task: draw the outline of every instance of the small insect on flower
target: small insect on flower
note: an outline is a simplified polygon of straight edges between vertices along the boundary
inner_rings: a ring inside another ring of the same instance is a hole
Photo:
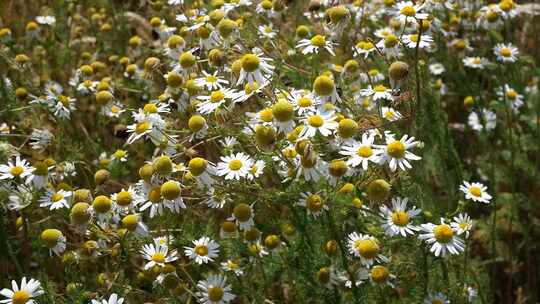
[[[145,263],[144,269],[150,269],[155,266],[163,267],[167,263],[173,262],[178,259],[177,252],[176,250],[169,251],[168,246],[164,246],[151,244],[145,244],[140,252],[145,260],[147,260],[146,265]]]
[[[184,252],[186,256],[193,260],[198,264],[206,264],[211,261],[214,261],[214,258],[217,258],[219,254],[219,249],[220,245],[216,242],[208,237],[202,237],[197,240],[193,240],[194,247],[184,246]]]
[[[20,288],[16,281],[14,280],[11,281],[12,289],[5,288],[0,291],[0,295],[8,299],[0,300],[0,303],[7,304],[33,304],[37,303],[33,298],[37,297],[45,293],[41,286],[40,281],[33,279],[28,280],[24,276],[21,281]]]
[[[444,222],[444,219],[441,218],[441,223],[437,225],[432,223],[422,224],[421,229],[423,233],[418,238],[425,241],[429,245],[431,245],[430,251],[436,255],[434,256],[444,256],[448,253],[456,255],[464,250],[464,244],[461,238],[456,235],[458,233],[452,227]]]
[[[231,292],[232,290],[230,285],[227,285],[227,281],[225,276],[219,275],[210,275],[206,280],[202,280],[197,283],[197,286],[200,291],[196,293],[199,303],[206,304],[225,304],[231,302],[236,296]]]
[[[422,209],[417,209],[413,206],[411,209],[407,209],[408,198],[392,198],[392,207],[391,209],[384,205],[380,207],[381,216],[385,221],[383,224],[383,228],[385,229],[385,233],[390,236],[399,235],[405,237],[409,234],[413,235],[419,228],[411,223],[412,219],[420,213]]]
[[[91,304],[120,304],[124,303],[124,298],[119,298],[117,294],[115,293],[114,293],[110,295],[109,299],[103,298],[105,299],[99,300],[92,300]]]
[[[470,199],[476,202],[489,203],[492,198],[492,196],[487,193],[487,186],[483,185],[482,183],[476,182],[470,183],[467,181],[463,181],[463,183],[459,188],[464,194],[465,192],[465,197],[466,199]]]

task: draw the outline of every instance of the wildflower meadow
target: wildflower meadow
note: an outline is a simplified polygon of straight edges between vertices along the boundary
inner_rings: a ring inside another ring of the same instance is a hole
[[[540,2],[515,0],[0,0],[0,304],[181,304],[376,303],[437,304],[540,303],[540,93]]]

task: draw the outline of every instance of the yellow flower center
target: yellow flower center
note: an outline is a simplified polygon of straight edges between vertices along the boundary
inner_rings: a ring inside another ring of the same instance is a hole
[[[164,254],[160,252],[155,252],[157,253],[153,254],[151,258],[152,260],[153,261],[157,263],[164,263],[165,261],[165,256]]]
[[[390,111],[388,111],[385,113],[385,117],[388,119],[393,119],[395,116],[394,112]]]
[[[306,198],[306,206],[309,210],[313,212],[320,212],[323,206],[322,198],[319,195],[313,194]]]
[[[151,113],[149,114],[157,113],[158,111],[158,109],[156,105],[152,103],[149,103],[145,105],[143,109],[145,113]]]
[[[378,266],[374,266],[371,272],[371,277],[374,282],[378,283],[382,283],[386,282],[389,276],[389,272],[387,268],[383,266],[377,265]]]
[[[193,175],[198,176],[202,174],[205,170],[208,164],[206,160],[202,158],[198,157],[190,160],[188,166],[190,171]]]
[[[247,54],[242,57],[242,67],[245,71],[250,72],[252,72],[258,69],[260,64],[260,60],[256,55],[252,54]]]
[[[405,146],[401,141],[397,140],[392,142],[387,145],[387,153],[391,156],[395,158],[401,158],[404,156],[405,152],[406,151]]]
[[[137,134],[141,134],[145,132],[149,129],[150,125],[149,122],[145,121],[141,122],[136,125],[135,131]]]
[[[213,83],[217,82],[218,78],[212,75],[207,75],[209,76],[205,76],[207,77],[205,78],[207,82],[212,83]]]
[[[481,64],[481,59],[478,57],[477,57],[472,60],[473,64],[477,64],[477,65]]]
[[[310,39],[312,45],[318,47],[324,47],[326,43],[326,40],[324,36],[320,35],[317,35],[313,37],[312,36],[311,41]]]
[[[197,245],[194,250],[197,255],[202,256],[206,256],[208,253],[208,247],[204,245]]]
[[[504,57],[510,57],[512,53],[510,49],[505,47],[500,50],[500,55]]]
[[[116,114],[120,112],[120,108],[114,105],[111,107],[111,112],[114,114]]]
[[[224,294],[224,290],[222,288],[218,287],[210,287],[208,290],[208,297],[210,301],[214,302],[218,302],[222,299]]]
[[[117,194],[116,199],[117,204],[121,206],[128,206],[132,201],[132,195],[127,191],[122,191]]]
[[[481,195],[481,189],[479,187],[475,186],[471,186],[469,189],[470,194],[474,195],[472,196],[480,197]]]
[[[355,247],[358,251],[361,256],[367,259],[371,259],[375,258],[378,254],[380,250],[380,248],[376,241],[371,239],[366,239],[362,240],[357,240],[355,243]]]
[[[414,17],[416,15],[416,11],[414,7],[412,6],[405,6],[401,9],[400,13],[408,17]]]
[[[60,95],[58,98],[59,102],[61,102],[62,103],[64,107],[68,107],[70,105],[70,101],[68,97],[64,95]]]
[[[508,90],[506,93],[506,97],[509,99],[514,100],[517,98],[517,92],[513,90]]]
[[[255,82],[254,81],[252,85],[248,83],[244,86],[244,92],[248,95],[252,93],[258,89],[259,87],[257,83]]]
[[[15,166],[10,169],[10,174],[16,177],[17,177],[23,173],[24,172],[24,168],[21,166]]]
[[[442,225],[438,225],[433,229],[433,233],[436,240],[440,243],[448,243],[452,240],[454,232],[450,226],[446,224],[440,224]]]
[[[243,164],[240,160],[234,159],[235,160],[231,160],[228,165],[229,169],[233,171],[237,171],[241,169],[243,165]]]
[[[161,194],[161,190],[159,186],[157,187],[152,188],[148,195],[148,200],[153,203],[155,204],[160,203]]]
[[[373,155],[373,151],[372,151],[371,147],[367,146],[362,146],[358,149],[357,154],[359,156],[365,158],[367,158]]]
[[[409,222],[409,216],[407,212],[403,211],[392,212],[392,221],[395,225],[400,226],[406,226]]]
[[[301,97],[298,101],[298,105],[301,107],[310,107],[312,104],[312,100],[309,98],[305,97]]]
[[[258,168],[256,165],[253,165],[249,170],[249,171],[251,174],[255,174],[257,172]]]
[[[433,304],[444,304],[442,300],[439,299],[435,299],[430,302]]]
[[[386,92],[387,88],[383,85],[378,85],[373,88],[374,91],[379,93]]]
[[[18,290],[20,291],[15,291],[12,297],[12,303],[15,304],[23,304],[27,303],[30,299],[30,295],[27,291],[23,290]]]
[[[321,127],[324,123],[324,119],[319,115],[313,115],[308,118],[308,122],[310,126],[317,128]]]
[[[63,199],[65,197],[62,194],[57,192],[58,193],[54,193],[51,197],[51,201],[53,202],[57,202]]]
[[[213,91],[210,96],[210,100],[212,103],[216,103],[220,102],[225,98],[225,94],[223,92],[219,91]]]
[[[268,26],[267,25],[264,29],[264,32],[267,33],[271,33],[272,32],[272,28]]]
[[[118,158],[122,158],[126,156],[126,151],[122,150],[118,149],[120,150],[116,150],[114,154],[115,157]]]

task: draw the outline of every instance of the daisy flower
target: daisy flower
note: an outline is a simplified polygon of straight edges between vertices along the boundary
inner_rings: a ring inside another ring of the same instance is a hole
[[[362,265],[369,267],[375,262],[385,262],[389,260],[381,254],[380,255],[381,250],[379,242],[377,239],[369,235],[360,234],[356,232],[352,232],[352,233],[348,235],[348,245],[349,253],[355,257],[359,258]]]
[[[123,229],[124,228],[128,231],[133,232],[138,235],[145,237],[148,236],[148,227],[142,221],[142,217],[138,214],[128,214],[130,215],[126,215],[121,221]]]
[[[513,110],[517,112],[518,111],[520,107],[524,105],[524,99],[523,95],[519,94],[516,90],[512,88],[507,84],[505,84],[505,85],[497,90],[497,94],[500,100],[506,100],[510,105]]]
[[[249,168],[249,172],[248,172],[246,177],[248,180],[252,180],[256,178],[257,178],[263,174],[265,166],[265,162],[262,160],[258,160]]]
[[[97,300],[92,300],[91,304],[121,304],[124,302],[124,298],[119,298],[117,294],[116,293],[112,293],[107,301],[107,299],[102,299],[101,301]]]
[[[226,261],[221,263],[221,267],[223,270],[224,271],[228,272],[232,272],[237,276],[241,276],[245,273],[238,263],[230,259]]]
[[[365,60],[366,59],[367,59],[369,55],[377,50],[375,46],[372,42],[366,41],[360,41],[352,48],[353,50],[354,56],[363,56]]]
[[[202,71],[204,77],[199,78],[195,79],[195,83],[197,86],[206,88],[208,90],[213,90],[211,91],[218,90],[224,87],[223,86],[223,85],[227,85],[230,83],[228,81],[217,76],[218,71],[216,71],[212,74],[209,73],[203,70]]]
[[[246,82],[252,85],[255,83],[259,84],[261,86],[265,85],[272,77],[274,67],[268,63],[273,59],[262,56],[262,52],[256,49],[253,53],[245,54],[241,59],[241,68],[239,77],[236,85],[245,84]]]
[[[420,4],[416,4],[411,1],[396,2],[396,15],[398,19],[403,23],[409,22],[413,22],[416,20],[422,20],[428,18],[428,14],[419,12],[425,7],[425,3]]]
[[[33,150],[37,150],[41,151],[47,148],[55,137],[54,136],[49,130],[45,129],[34,129],[32,132],[30,140],[30,145]]]
[[[56,22],[56,18],[53,16],[37,16],[36,18],[36,22],[43,25],[52,25]]]
[[[218,257],[219,251],[219,244],[213,240],[208,237],[202,237],[199,239],[191,242],[196,246],[192,247],[184,246],[184,252],[186,256],[193,260],[198,264],[205,264],[211,261],[214,261],[214,258]]]
[[[24,276],[21,281],[20,288],[16,281],[14,280],[11,281],[12,289],[5,288],[0,291],[0,295],[8,299],[0,300],[0,303],[7,304],[35,304],[37,303],[33,298],[37,297],[44,294],[44,290],[43,290],[39,281],[34,279],[27,280]]]
[[[379,155],[381,154],[381,150],[373,148],[373,144],[375,137],[367,133],[362,134],[362,138],[361,142],[356,142],[356,141],[348,143],[344,146],[342,151],[340,151],[340,154],[348,156],[347,164],[352,167],[357,167],[361,164],[362,170],[367,170],[369,161],[376,163],[378,162]]]
[[[415,137],[410,137],[407,135],[403,135],[401,139],[397,140],[392,136],[386,136],[386,145],[378,145],[377,147],[383,150],[379,159],[379,164],[383,164],[388,162],[390,169],[394,172],[398,168],[405,171],[405,170],[413,168],[412,167],[408,160],[420,160],[420,157],[408,151],[408,150],[417,146],[419,142],[415,141]]]
[[[463,64],[467,67],[475,69],[484,69],[489,63],[488,59],[487,59],[483,57],[465,57],[463,60]]]
[[[494,112],[487,109],[481,109],[478,113],[475,111],[471,112],[468,117],[468,124],[472,129],[476,131],[480,131],[484,130],[489,131],[495,129],[497,120],[497,116]]]
[[[369,278],[372,283],[378,284],[382,284],[387,285],[393,288],[394,288],[394,285],[392,281],[396,278],[396,276],[390,273],[390,272],[387,267],[380,265],[376,265],[371,268],[371,269],[369,273]]]
[[[433,41],[432,37],[426,34],[418,35],[420,34],[409,34],[407,35],[403,35],[402,42],[409,48],[414,49],[418,47],[420,49],[430,49],[432,45]]]
[[[429,65],[428,68],[431,74],[435,75],[436,76],[443,74],[446,70],[443,64],[436,62]]]
[[[21,159],[20,156],[16,156],[14,161],[8,161],[8,163],[0,165],[0,180],[14,179],[19,178],[24,179],[27,181],[32,181],[32,174],[34,170],[25,159]]]
[[[172,262],[178,259],[177,252],[176,250],[169,251],[168,246],[157,246],[153,244],[145,244],[140,252],[143,258],[148,261],[144,267],[145,270],[150,269],[156,266],[164,267],[166,263]]]
[[[461,235],[461,234],[465,233],[465,237],[468,238],[469,234],[469,233],[472,229],[473,225],[473,222],[468,214],[464,213],[459,214],[453,218],[453,222],[451,223],[451,227],[456,231],[457,235]]]
[[[382,107],[382,110],[381,108],[383,118],[387,119],[389,121],[396,121],[401,119],[402,117],[403,119],[403,115],[394,109],[390,107]]]
[[[493,49],[495,56],[496,56],[498,61],[505,63],[509,62],[510,63],[516,62],[517,60],[517,56],[519,55],[519,51],[517,47],[509,43],[509,44],[500,43],[496,45],[495,44],[494,51]]]
[[[385,233],[390,236],[401,235],[405,237],[409,234],[413,235],[415,230],[419,230],[417,226],[412,225],[411,220],[421,212],[421,209],[417,209],[413,206],[411,209],[407,209],[408,198],[392,198],[392,209],[388,208],[386,205],[382,205],[380,208],[381,215],[384,220],[383,227],[385,229]]]
[[[383,85],[380,84],[375,86],[374,87],[370,85],[367,89],[363,89],[359,91],[362,96],[370,97],[375,101],[382,99],[392,101],[393,99],[392,90]]]
[[[450,302],[445,295],[439,292],[440,293],[431,294],[426,297],[424,301],[424,304],[450,304]]]
[[[293,90],[288,96],[289,101],[293,104],[295,111],[300,115],[306,115],[307,113],[316,112],[316,108],[320,105],[320,101],[313,96],[312,93],[305,90]]]
[[[298,43],[296,47],[297,48],[301,49],[302,54],[306,55],[309,54],[314,54],[312,53],[318,54],[320,48],[324,48],[327,51],[332,55],[335,56],[335,54],[333,50],[336,44],[330,40],[327,40],[324,35],[316,35],[309,39],[301,39]]]
[[[209,95],[198,96],[197,99],[203,101],[197,104],[198,111],[202,114],[208,114],[212,113],[221,106],[228,100],[232,101],[233,103],[236,102],[239,96],[237,90],[231,89],[226,88],[224,89],[220,89],[212,91]]]
[[[241,152],[234,154],[234,153],[228,156],[221,157],[221,161],[217,164],[216,169],[216,174],[220,176],[225,176],[226,180],[232,179],[239,180],[243,177],[246,177],[251,167],[254,163],[253,159],[247,155]]]
[[[233,213],[231,217],[226,220],[231,221],[235,221],[237,226],[241,230],[249,230],[254,224],[253,220],[254,216],[253,204],[249,205],[244,203],[239,203],[241,204],[236,205],[234,209],[233,208]]]
[[[198,298],[198,302],[204,304],[225,304],[231,302],[236,296],[231,292],[232,290],[230,285],[227,285],[226,277],[221,275],[210,275],[206,280],[202,280],[197,283],[197,287],[200,291],[196,293]]]
[[[332,267],[321,267],[317,272],[315,276],[317,281],[324,286],[329,289],[332,289],[339,285],[340,281],[337,271]]]
[[[338,126],[335,113],[332,111],[326,111],[322,112],[319,110],[313,113],[308,113],[302,120],[304,127],[298,136],[301,138],[309,138],[314,137],[318,133],[324,137],[330,136]]]
[[[317,219],[325,210],[329,210],[328,206],[324,201],[322,197],[318,194],[309,192],[304,192],[306,193],[301,193],[301,198],[297,204],[299,206],[306,207],[307,213]]]
[[[47,229],[42,232],[41,236],[41,240],[45,243],[45,245],[49,250],[51,256],[53,252],[58,256],[65,251],[66,247],[66,239],[60,230],[56,229]]]
[[[68,198],[72,195],[71,191],[60,190],[56,191],[52,189],[48,189],[45,195],[39,199],[40,207],[49,207],[50,210],[54,210],[64,208],[69,208]]]
[[[278,34],[274,31],[272,23],[268,25],[260,25],[258,28],[259,36],[262,38],[267,38],[272,39],[276,37],[277,35]]]
[[[125,112],[124,106],[121,103],[117,102],[111,102],[102,107],[101,112],[106,116],[112,118],[119,118],[121,114]]]
[[[117,149],[111,156],[112,161],[125,162],[127,161],[128,153],[127,151],[121,149]]]
[[[332,103],[341,102],[341,99],[338,94],[337,91],[334,79],[330,77],[325,75],[321,75],[316,78],[313,84],[312,96],[320,102],[321,104],[329,101]]]
[[[188,164],[189,173],[194,176],[196,180],[200,182],[204,185],[209,186],[214,182],[211,176],[215,173],[215,169],[214,165],[210,163],[205,159],[200,157],[197,157],[190,160]]]
[[[471,199],[476,202],[489,203],[492,198],[492,196],[487,193],[487,186],[477,182],[470,183],[466,181],[463,181],[463,183],[459,188],[464,194],[465,192],[465,198],[467,199]]]
[[[425,233],[419,235],[419,239],[426,241],[431,246],[430,251],[434,253],[436,257],[440,256],[444,256],[448,253],[457,255],[464,250],[464,244],[462,240],[456,235],[456,231],[448,224],[444,223],[444,219],[441,219],[441,224],[437,225],[432,223],[422,224],[420,229]]]
[[[164,208],[165,206],[162,201],[161,192],[160,186],[151,185],[147,187],[139,187],[140,193],[137,194],[138,199],[136,203],[138,205],[140,205],[140,211],[145,211],[146,209],[150,209],[150,218],[153,218],[154,216],[163,214]]]

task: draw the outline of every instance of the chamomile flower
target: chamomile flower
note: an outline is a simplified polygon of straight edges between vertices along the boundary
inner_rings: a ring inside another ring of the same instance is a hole
[[[212,74],[209,73],[203,70],[202,73],[203,73],[203,77],[195,79],[195,83],[197,86],[206,88],[207,90],[211,90],[213,91],[218,90],[223,88],[223,85],[227,85],[230,83],[226,80],[221,78],[217,75],[219,71],[216,71]]]
[[[468,214],[464,213],[459,214],[453,218],[453,220],[451,224],[452,228],[456,231],[457,235],[460,235],[464,233],[466,238],[469,236],[470,231],[471,231],[473,226],[473,222]]]
[[[146,209],[150,209],[150,218],[153,218],[154,216],[163,214],[165,205],[163,203],[161,195],[161,187],[154,185],[150,185],[148,186],[139,188],[137,195],[138,200],[135,204],[140,206],[140,211],[145,211]]]
[[[309,54],[314,54],[312,53],[318,54],[321,48],[323,48],[329,53],[334,56],[335,56],[334,50],[333,50],[336,44],[330,40],[327,40],[324,35],[316,35],[309,39],[301,39],[298,43],[296,47],[297,48],[301,49],[302,54],[306,55]]]
[[[101,108],[101,112],[108,117],[113,118],[119,118],[121,114],[125,112],[124,106],[121,103],[117,102],[112,102],[107,104]]]
[[[297,204],[299,206],[305,207],[308,215],[314,216],[312,217],[317,218],[325,211],[329,210],[329,208],[320,194],[308,192],[304,192],[306,193],[301,193],[301,198]]]
[[[472,110],[468,117],[468,124],[472,129],[476,131],[480,131],[485,130],[490,131],[496,128],[497,118],[496,113],[487,109],[482,109],[477,112]]]
[[[402,42],[409,48],[414,49],[418,47],[420,49],[431,49],[433,42],[433,38],[430,36],[426,34],[422,34],[420,35],[416,33],[413,34],[403,35]]]
[[[442,256],[444,257],[447,253],[451,254],[456,255],[464,250],[464,244],[462,240],[456,235],[456,231],[449,225],[444,222],[444,219],[441,219],[441,223],[437,225],[432,223],[422,224],[421,229],[423,233],[419,235],[419,239],[423,240],[429,245],[431,245],[430,251],[436,256]]]
[[[160,189],[160,193],[163,199],[163,204],[170,210],[174,213],[179,213],[182,209],[186,209],[187,207],[184,202],[181,196],[181,191],[180,182],[173,180],[168,180],[161,185]]]
[[[66,239],[60,230],[56,229],[45,229],[41,234],[40,239],[49,250],[50,254],[55,253],[53,254],[59,255],[65,251],[66,247]]]
[[[189,161],[188,166],[189,172],[196,180],[200,182],[204,185],[208,186],[212,185],[213,181],[212,176],[215,172],[215,168],[213,164],[209,162],[205,159],[200,157],[195,157]]]
[[[313,96],[311,92],[304,90],[293,90],[288,96],[289,101],[292,103],[295,109],[299,115],[306,115],[307,113],[316,112],[317,107],[320,105],[320,101]]]
[[[334,130],[336,130],[338,126],[335,113],[332,111],[326,111],[322,112],[319,110],[313,113],[308,113],[302,120],[304,127],[298,136],[301,138],[309,138],[314,137],[317,133],[324,137],[327,137],[333,134]]]
[[[56,191],[52,189],[48,189],[45,195],[39,199],[40,207],[46,207],[50,209],[50,210],[54,210],[64,208],[70,208],[68,201],[72,194],[71,191],[60,190]]]
[[[357,141],[350,142],[343,146],[343,150],[339,153],[349,157],[346,163],[350,166],[355,167],[361,166],[364,171],[368,169],[368,164],[370,161],[377,164],[379,156],[382,152],[378,149],[374,149],[373,144],[375,137],[365,132],[362,136],[361,142],[355,142]]]
[[[36,18],[36,22],[43,25],[52,25],[56,22],[56,18],[53,16],[37,16]]]
[[[315,275],[317,282],[321,284],[325,287],[329,289],[332,289],[336,287],[340,283],[340,279],[338,274],[334,267],[323,267],[319,269]]]
[[[0,290],[0,294],[7,299],[0,300],[0,303],[7,304],[34,304],[38,303],[33,299],[45,293],[41,286],[40,281],[33,279],[28,280],[24,276],[21,281],[20,288],[15,280],[11,280],[12,289],[5,288]]]
[[[122,227],[129,231],[141,236],[145,237],[148,236],[149,232],[148,233],[148,228],[144,222],[142,222],[142,217],[138,214],[129,214],[125,216],[121,219],[121,221]]]
[[[371,269],[369,273],[369,277],[371,282],[375,284],[380,284],[387,285],[393,288],[395,287],[392,281],[395,280],[396,276],[390,273],[389,269],[386,267],[382,265],[376,265],[371,268]]]
[[[382,107],[381,109],[382,113],[382,117],[387,120],[393,122],[391,121],[396,121],[401,119],[402,117],[403,119],[403,115],[394,109],[390,107]]]
[[[144,259],[148,261],[145,265],[143,269],[150,269],[155,266],[159,266],[163,267],[166,263],[170,263],[178,259],[177,252],[176,250],[169,251],[168,246],[164,246],[151,244],[147,244],[143,246],[141,251],[140,251]]]
[[[506,44],[502,43],[498,43],[500,44],[495,45],[493,51],[498,61],[505,63],[512,63],[517,61],[517,56],[519,55],[519,51],[517,47],[510,43]]]
[[[445,295],[439,292],[437,293],[431,294],[426,297],[424,301],[424,304],[450,304],[450,302]]]
[[[487,193],[487,187],[481,183],[477,182],[470,183],[467,181],[463,181],[463,184],[458,188],[465,194],[465,198],[472,200],[476,202],[489,203],[492,198],[492,196]]]
[[[381,215],[385,221],[383,224],[383,228],[385,229],[385,233],[390,236],[400,235],[405,237],[409,234],[413,235],[418,228],[418,227],[412,224],[412,219],[420,213],[422,209],[417,209],[413,206],[411,209],[407,209],[408,198],[392,198],[392,207],[390,210],[386,205],[382,205],[380,208]]]
[[[234,154],[234,153],[228,156],[221,157],[221,161],[217,164],[216,169],[216,174],[220,176],[225,176],[226,181],[230,179],[240,180],[240,178],[246,177],[250,169],[254,162],[251,157],[241,152]]]
[[[274,67],[269,63],[271,59],[263,56],[262,52],[260,50],[256,50],[252,53],[244,54],[241,60],[241,65],[240,74],[236,84],[237,86],[242,84],[249,83],[251,86],[255,83],[259,84],[259,86],[263,86],[272,78],[273,72]]]
[[[317,77],[314,81],[313,86],[312,96],[318,100],[318,102],[322,104],[329,101],[332,103],[341,102],[341,99],[338,94],[337,91],[334,79],[331,77],[324,75],[322,75]]]
[[[262,160],[258,160],[249,168],[249,172],[248,172],[246,177],[248,180],[252,180],[259,177],[263,174],[265,166],[265,162]]]
[[[463,64],[467,67],[475,69],[483,69],[489,64],[489,60],[487,58],[481,57],[465,57],[463,60]]]
[[[362,89],[359,93],[363,96],[370,97],[375,101],[380,100],[380,99],[392,101],[394,98],[392,94],[392,90],[381,84],[373,86],[369,85],[370,86],[366,89]]]
[[[365,60],[366,59],[367,59],[369,55],[375,52],[376,52],[377,48],[376,47],[372,42],[368,41],[364,41],[362,40],[357,43],[353,48],[354,57],[355,56],[359,57],[363,56]]]
[[[435,75],[436,76],[443,74],[446,70],[443,64],[436,62],[429,65],[428,68],[431,74]]]
[[[76,108],[75,104],[76,100],[75,98],[60,94],[56,95],[52,94],[47,96],[47,100],[54,115],[64,119],[69,119],[71,114]]]
[[[128,153],[127,151],[121,149],[117,149],[111,156],[112,161],[125,162],[127,161]]]
[[[507,84],[505,84],[505,85],[497,90],[497,96],[498,96],[500,100],[506,100],[509,104],[512,109],[516,112],[524,105],[524,98],[522,94],[520,94],[514,89]]]
[[[230,272],[234,273],[236,276],[241,276],[245,273],[244,272],[242,268],[237,262],[229,259],[229,260],[226,261],[221,263],[221,269],[222,267],[223,271]]]
[[[55,138],[54,136],[49,130],[45,129],[34,129],[32,132],[30,140],[31,140],[30,145],[34,151],[35,150],[42,151],[48,147],[54,139]]]
[[[401,139],[397,140],[393,137],[386,137],[386,145],[378,145],[377,147],[383,150],[379,159],[379,163],[383,164],[387,162],[389,166],[392,171],[396,171],[398,168],[405,171],[405,170],[413,168],[412,167],[409,161],[412,160],[420,160],[420,157],[408,151],[408,150],[417,146],[419,142],[415,141],[415,137],[410,137],[407,135],[403,135]]]
[[[201,237],[200,239],[192,241],[194,247],[184,246],[184,252],[187,257],[194,261],[198,264],[205,264],[211,261],[214,261],[214,258],[218,257],[219,251],[219,244],[213,240],[208,237]]]
[[[214,112],[228,101],[231,101],[233,104],[239,98],[237,90],[225,88],[224,89],[220,89],[212,91],[209,95],[205,95],[199,96],[196,98],[202,101],[197,106],[199,113],[204,114],[209,114]]]
[[[11,180],[19,178],[23,180],[30,181],[32,180],[32,174],[34,170],[25,159],[21,159],[20,156],[16,156],[13,161],[9,161],[5,164],[0,165],[0,180]]]
[[[273,29],[273,25],[271,24],[267,24],[269,25],[261,25],[258,27],[258,31],[259,37],[263,38],[267,38],[272,39],[276,37],[277,36],[277,32]]]
[[[91,304],[123,304],[124,302],[124,298],[119,297],[116,293],[114,293],[110,295],[108,299],[105,298],[100,301],[101,300],[93,300],[92,299]]]
[[[241,230],[249,230],[254,224],[253,220],[254,216],[253,204],[249,205],[244,203],[239,203],[241,204],[236,205],[233,210],[233,214],[227,221],[235,221],[237,226]]]
[[[196,293],[198,298],[198,302],[202,304],[225,304],[230,302],[237,297],[231,292],[232,290],[230,285],[227,285],[227,281],[225,276],[219,275],[210,275],[206,280],[202,280],[197,283],[197,287],[200,291]]]
[[[381,254],[381,250],[379,241],[375,238],[373,236],[360,234],[356,232],[353,232],[348,235],[348,247],[349,253],[355,257],[359,258],[362,265],[369,267],[375,262],[385,262],[389,260]]]
[[[399,20],[404,23],[407,22],[414,22],[418,20],[428,19],[428,14],[419,12],[425,7],[425,3],[420,4],[416,4],[411,1],[402,1],[396,3],[396,15]]]

